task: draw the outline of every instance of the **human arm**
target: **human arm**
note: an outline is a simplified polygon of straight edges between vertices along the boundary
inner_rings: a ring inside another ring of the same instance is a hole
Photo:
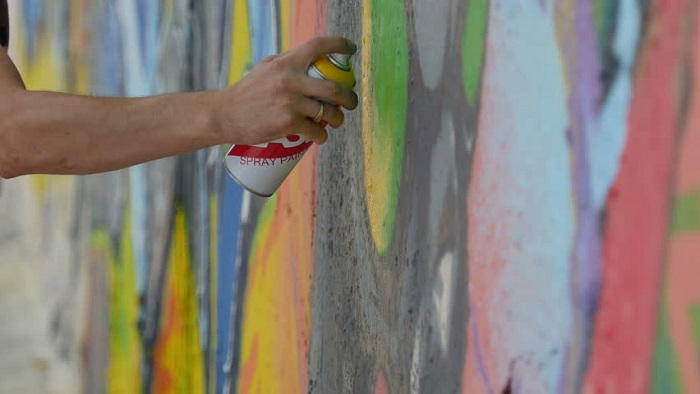
[[[181,93],[141,98],[105,98],[26,90],[14,65],[4,49],[0,49],[0,168],[0,176],[8,178],[30,173],[85,174],[113,170],[222,143],[254,144],[268,141],[291,134],[303,134],[321,144],[327,137],[325,129],[310,120],[318,113],[320,104],[309,97],[321,97],[335,102],[348,109],[357,107],[357,96],[349,89],[336,83],[312,78],[305,75],[309,64],[324,53],[352,53],[356,48],[345,39],[326,37],[312,40],[285,54],[270,57],[257,66],[239,83],[223,90],[191,93]],[[337,128],[343,121],[342,110],[327,105],[324,121]]]

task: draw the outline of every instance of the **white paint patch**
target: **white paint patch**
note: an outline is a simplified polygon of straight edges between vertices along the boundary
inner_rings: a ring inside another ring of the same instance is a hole
[[[250,221],[250,216],[251,198],[252,194],[244,189],[242,197],[241,216],[241,224],[248,224]]]
[[[514,362],[511,374],[511,392],[522,394],[540,394],[549,392],[546,384],[538,375],[538,369],[533,365],[519,360]]]
[[[445,54],[448,45],[447,40],[447,34],[449,25],[446,21],[450,20],[449,16],[451,7],[449,1],[417,0],[413,0],[414,22],[417,40],[418,56],[422,75],[425,85],[432,90],[436,89],[442,77]]]
[[[628,126],[627,121],[632,93],[632,81],[637,50],[637,46],[641,31],[641,13],[637,0],[621,0],[617,18],[616,32],[613,43],[613,51],[619,63],[617,75],[611,86],[610,91],[601,112],[598,129],[589,133],[587,141],[590,158],[591,183],[594,205],[598,211],[602,210],[610,188],[619,171],[620,159],[625,145]]]
[[[430,170],[430,176],[428,228],[428,239],[439,239],[439,232],[443,217],[444,203],[450,190],[451,185],[455,191],[456,167],[455,138],[455,132],[454,123],[449,113],[443,113],[441,121],[441,129],[431,153]],[[437,255],[436,244],[429,244],[428,259],[431,265],[430,270],[436,260]]]
[[[551,8],[543,11],[536,2],[491,2],[482,95],[475,163],[468,199],[470,279],[473,285],[472,319],[487,329],[479,344],[481,360],[475,362],[473,350],[468,362],[482,365],[493,390],[500,390],[507,381],[512,360],[526,353],[537,367],[526,378],[543,382],[544,392],[555,392],[562,374],[563,352],[553,355],[548,352],[551,348],[565,349],[571,334],[573,314],[570,298],[571,258],[575,226],[572,198],[571,160],[565,132],[569,124],[564,72]],[[483,382],[476,372],[464,380]]]
[[[438,274],[434,282],[432,296],[438,324],[438,332],[440,340],[440,345],[443,358],[447,356],[449,348],[451,314],[454,300],[455,274],[455,260],[453,252],[448,252],[442,256],[438,269]]]
[[[420,394],[420,373],[421,347],[422,325],[422,319],[417,325],[416,332],[414,337],[414,341],[412,359],[411,367],[410,372],[410,390],[411,394]]]

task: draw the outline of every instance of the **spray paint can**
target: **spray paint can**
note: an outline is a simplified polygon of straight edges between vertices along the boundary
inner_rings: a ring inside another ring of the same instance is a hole
[[[264,197],[269,197],[275,192],[314,142],[301,135],[295,134],[266,143],[255,145],[233,145],[225,157],[225,166],[229,175],[245,189],[257,195]],[[352,55],[342,54],[331,54],[322,56],[309,67],[307,74],[312,77],[337,82],[352,88],[355,84],[355,77],[349,60]],[[325,100],[320,100],[331,105],[336,104]],[[324,127],[326,123],[321,123]]]

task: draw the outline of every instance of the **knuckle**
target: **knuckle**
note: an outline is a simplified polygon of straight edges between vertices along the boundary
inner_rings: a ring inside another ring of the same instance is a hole
[[[284,70],[286,66],[286,62],[284,58],[280,56],[275,56],[268,62],[273,71],[280,73]]]

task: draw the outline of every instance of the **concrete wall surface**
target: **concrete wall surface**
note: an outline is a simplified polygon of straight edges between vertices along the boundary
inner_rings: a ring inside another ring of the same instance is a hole
[[[312,148],[276,194],[267,200],[246,193],[226,175],[221,162],[227,147],[212,148],[111,173],[79,177],[29,176],[0,182],[0,393],[573,393],[700,393],[700,57],[699,0],[15,0],[10,3],[12,30],[11,52],[29,88],[109,96],[134,96],[218,88],[233,84],[265,56],[287,50],[318,34],[344,35],[361,47],[354,58],[361,104],[324,146]]]

